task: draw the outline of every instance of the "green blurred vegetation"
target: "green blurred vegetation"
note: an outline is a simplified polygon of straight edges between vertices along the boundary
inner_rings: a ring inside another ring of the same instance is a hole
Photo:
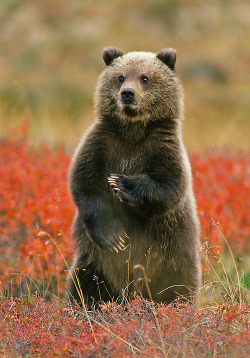
[[[250,3],[246,0],[213,0],[209,1],[195,0],[127,0],[34,0],[1,0],[0,9],[0,135],[6,135],[10,129],[25,118],[30,118],[30,140],[33,144],[44,140],[52,144],[63,144],[70,148],[75,146],[81,135],[93,120],[93,95],[97,79],[104,66],[101,54],[103,47],[110,45],[118,46],[125,51],[136,50],[147,50],[156,52],[166,47],[173,47],[177,49],[177,68],[184,86],[186,97],[186,119],[184,128],[185,142],[189,149],[201,151],[217,147],[239,148],[245,150],[249,149],[249,137],[250,123],[249,118],[250,84],[249,76],[250,62]]]

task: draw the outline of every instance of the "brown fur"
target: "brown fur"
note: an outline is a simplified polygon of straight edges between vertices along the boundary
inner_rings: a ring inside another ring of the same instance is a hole
[[[153,299],[158,302],[171,302],[177,298],[194,298],[198,292],[200,280],[200,266],[198,254],[199,244],[199,225],[192,188],[191,171],[187,155],[182,141],[181,124],[183,117],[183,102],[182,89],[175,72],[175,51],[171,49],[161,51],[158,55],[144,52],[134,52],[126,54],[115,48],[104,49],[104,60],[107,66],[99,78],[95,97],[97,121],[84,137],[73,158],[69,178],[71,192],[78,208],[72,231],[76,241],[76,251],[72,269],[73,278],[78,277],[85,301],[116,298],[121,297],[127,292],[136,292],[146,297],[151,297],[144,282],[147,278]],[[74,280],[69,278],[69,289],[72,297],[79,300]],[[132,100],[124,102],[123,93],[128,89],[134,93]]]

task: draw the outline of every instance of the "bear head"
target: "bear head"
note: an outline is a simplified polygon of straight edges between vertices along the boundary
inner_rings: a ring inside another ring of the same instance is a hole
[[[117,48],[113,47],[108,47],[103,50],[103,57],[106,67],[99,79],[96,90],[95,101],[96,113],[99,118],[106,118],[124,121],[144,121],[170,119],[174,119],[182,117],[182,89],[175,72],[176,51],[169,48],[161,51],[157,54],[150,52],[130,52],[125,54]]]

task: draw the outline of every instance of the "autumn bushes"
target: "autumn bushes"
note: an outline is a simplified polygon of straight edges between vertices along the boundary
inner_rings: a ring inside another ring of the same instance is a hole
[[[202,240],[209,240],[215,251],[223,251],[226,247],[225,241],[221,239],[222,233],[228,241],[231,248],[238,254],[247,249],[248,242],[250,231],[250,218],[248,214],[250,207],[250,191],[249,168],[250,163],[247,154],[230,155],[225,151],[222,153],[213,153],[207,156],[203,157],[196,155],[191,155],[194,179],[194,188],[196,193],[202,229]]]
[[[25,139],[26,124],[11,138],[2,138],[0,144],[0,161],[1,165],[0,188],[1,195],[0,208],[0,229],[1,233],[0,250],[0,290],[12,290],[11,294],[26,294],[38,291],[41,295],[53,292],[58,295],[64,292],[67,266],[65,262],[70,263],[72,258],[73,244],[70,233],[75,208],[67,189],[67,174],[70,157],[62,148],[52,149],[45,145],[36,148],[28,146]],[[247,251],[247,240],[249,236],[249,209],[250,187],[249,183],[247,155],[235,155],[230,157],[225,153],[214,153],[203,157],[196,155],[191,155],[194,183],[202,229],[201,239],[203,246],[201,253],[203,257],[203,268],[206,267],[205,256],[209,253],[209,260],[213,262],[215,256],[219,253],[228,252],[228,244],[233,251],[236,258]]]
[[[22,283],[26,277],[30,284],[30,278],[38,280],[39,287],[50,289],[46,284],[52,284],[56,275],[60,274],[59,287],[65,276],[65,266],[62,258],[57,249],[55,251],[55,245],[63,246],[62,249],[66,258],[69,258],[72,252],[72,244],[70,240],[70,228],[74,209],[67,190],[66,176],[69,158],[61,149],[53,151],[44,145],[40,149],[28,148],[22,135],[17,139],[2,139],[0,144],[1,156],[1,170],[0,187],[2,199],[0,203],[0,226],[2,240],[0,246],[0,280],[5,282],[11,278],[16,282]],[[13,277],[12,273],[19,273],[23,276]],[[41,231],[47,232],[45,236],[41,234]],[[51,235],[52,240],[46,235]]]
[[[150,302],[144,302],[138,298],[134,301],[127,303],[126,306],[113,303],[103,305],[99,311],[91,312],[87,314],[83,311],[74,312],[70,306],[60,307],[56,303],[46,302],[38,297],[34,297],[32,302],[24,303],[22,299],[6,300],[0,298],[0,354],[5,357],[98,357],[229,357],[247,357],[249,346],[248,316],[247,309],[244,305],[222,305],[217,308],[197,309],[188,305],[177,305],[177,307],[161,305],[156,308]]]
[[[247,356],[248,349],[247,302],[249,283],[247,260],[249,253],[249,205],[250,191],[247,155],[241,154],[213,153],[202,157],[195,154],[191,155],[195,189],[202,230],[201,238],[202,246],[201,250],[203,273],[203,279],[200,308],[176,304],[176,306],[154,305],[139,298],[124,305],[113,303],[104,304],[99,311],[87,312],[83,310],[76,310],[65,302],[66,277],[69,264],[72,260],[73,244],[70,234],[75,208],[67,190],[67,174],[70,157],[62,148],[52,149],[45,145],[38,147],[28,147],[25,138],[26,128],[25,124],[10,138],[1,138],[0,143],[0,234],[0,353],[3,357],[42,356],[78,357],[82,356],[125,357],[135,356],[148,357],[174,356],[187,357],[232,357]]]

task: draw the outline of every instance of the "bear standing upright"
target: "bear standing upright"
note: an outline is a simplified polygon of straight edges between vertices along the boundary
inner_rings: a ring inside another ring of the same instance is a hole
[[[101,300],[105,301],[121,298],[128,293],[136,292],[146,298],[153,298],[154,301],[170,303],[179,297],[183,300],[192,300],[196,297],[200,283],[199,236],[199,224],[192,187],[191,169],[182,138],[183,102],[182,88],[175,73],[176,52],[172,49],[166,49],[156,54],[149,52],[132,52],[125,54],[114,46],[103,50],[103,58],[107,66],[99,78],[95,97],[96,121],[83,138],[73,158],[69,175],[69,185],[77,210],[73,226],[73,236],[76,241],[75,255],[69,279],[69,295],[79,302],[83,300],[88,305]]]

